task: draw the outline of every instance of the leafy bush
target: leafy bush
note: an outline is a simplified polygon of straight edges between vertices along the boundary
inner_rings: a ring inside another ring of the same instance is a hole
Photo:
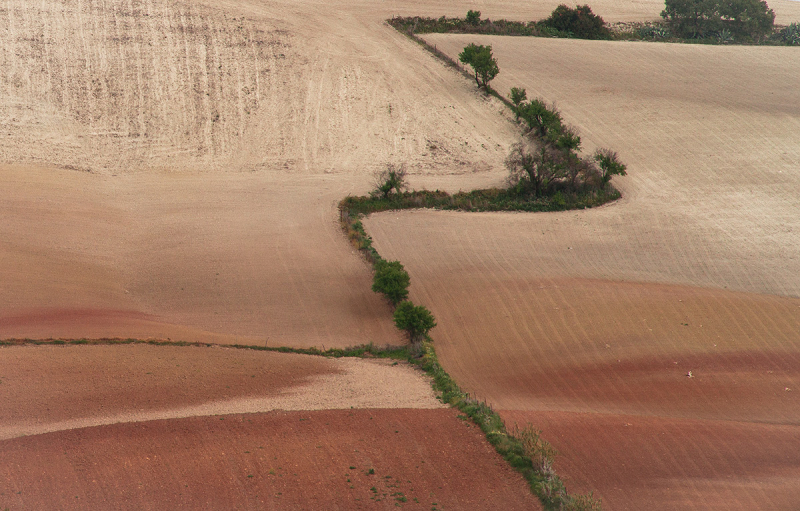
[[[406,187],[406,171],[403,165],[388,164],[386,168],[377,172],[374,176],[374,180],[375,188],[372,193],[373,195],[380,196],[386,200],[392,192],[399,193]]]
[[[496,60],[492,54],[492,47],[470,43],[459,55],[459,59],[462,63],[470,65],[473,68],[476,82],[479,87],[488,88],[488,84],[499,72],[499,68]]]
[[[519,110],[521,105],[527,98],[527,94],[525,89],[521,88],[513,87],[510,91],[510,98],[512,103],[514,107],[513,109],[517,120],[519,120],[520,116]]]
[[[413,345],[419,345],[430,330],[436,326],[435,319],[428,309],[423,306],[415,306],[411,301],[404,301],[397,306],[394,315],[394,322],[398,329],[406,331]]]
[[[473,25],[480,23],[481,19],[481,11],[469,10],[465,18],[466,22]]]
[[[597,162],[600,169],[600,175],[602,186],[605,187],[614,175],[626,175],[626,166],[619,159],[617,153],[608,149],[598,149],[594,154],[593,158]]]
[[[689,38],[699,38],[714,37],[724,42],[734,39],[759,39],[771,33],[773,27],[775,15],[764,0],[665,0],[665,8],[661,14],[671,31],[680,37]]]
[[[410,277],[402,265],[399,261],[388,261],[384,259],[378,259],[375,264],[375,272],[373,280],[372,291],[382,293],[395,305],[408,298],[408,288],[410,284]]]
[[[554,10],[548,18],[542,21],[542,25],[546,26],[577,38],[586,39],[610,39],[611,34],[604,21],[600,16],[593,14],[591,9],[588,5],[578,6],[572,9],[563,3]]]
[[[785,44],[790,45],[796,45],[800,46],[800,23],[793,23],[788,26],[782,29],[779,34],[780,38]]]
[[[645,25],[638,29],[638,34],[641,38],[646,39],[659,40],[668,38],[670,35],[669,31],[662,27],[649,25]]]

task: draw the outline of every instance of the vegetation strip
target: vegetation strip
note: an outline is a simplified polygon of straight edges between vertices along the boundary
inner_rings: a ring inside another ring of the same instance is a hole
[[[569,495],[563,482],[553,469],[553,463],[556,451],[547,441],[541,438],[540,431],[527,424],[522,430],[515,427],[513,431],[508,431],[502,418],[486,402],[479,402],[463,392],[439,363],[432,341],[426,330],[425,334],[416,340],[413,333],[409,332],[411,344],[408,360],[423,369],[432,379],[433,388],[440,393],[441,401],[457,408],[479,426],[499,454],[526,479],[532,491],[541,501],[547,510],[601,510],[600,501],[591,495]],[[340,202],[340,216],[343,230],[352,243],[365,257],[377,271],[386,260],[382,258],[372,244],[372,239],[366,232],[361,221],[364,213],[348,209],[349,204],[370,204],[369,211],[379,211],[378,206],[388,206],[392,202],[371,203],[368,197],[348,197]],[[402,304],[411,304],[406,300]]]
[[[135,344],[161,346],[221,347],[227,348],[321,356],[331,358],[353,357],[364,358],[385,358],[397,360],[405,360],[409,358],[407,346],[391,346],[379,347],[372,344],[368,344],[345,348],[320,349],[315,347],[307,348],[296,348],[281,346],[272,347],[255,345],[176,341],[160,339],[103,338],[91,339],[13,339],[0,340],[0,346],[45,345],[121,345]]]
[[[481,12],[470,10],[464,18],[442,16],[438,18],[413,16],[407,17],[395,17],[387,21],[391,26],[412,37],[426,33],[446,33],[568,38],[599,40],[651,41],[700,44],[751,44],[800,46],[800,23],[793,23],[787,26],[774,26],[775,12],[762,0],[709,0],[702,2],[687,2],[683,0],[665,0],[665,8],[659,21],[608,24],[587,5],[572,7],[563,4],[558,6],[547,19],[525,22],[521,21],[481,19]]]

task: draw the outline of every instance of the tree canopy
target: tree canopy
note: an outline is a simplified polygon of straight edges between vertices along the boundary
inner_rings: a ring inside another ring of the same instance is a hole
[[[492,56],[492,49],[491,45],[477,45],[471,42],[459,55],[459,60],[463,63],[469,65],[473,68],[476,82],[479,87],[487,88],[490,81],[495,78],[499,71],[496,59]]]
[[[733,38],[747,38],[758,39],[770,34],[774,25],[775,13],[764,0],[666,0],[664,10],[661,14],[674,34],[687,38],[702,38],[712,36],[720,37],[726,32]]]

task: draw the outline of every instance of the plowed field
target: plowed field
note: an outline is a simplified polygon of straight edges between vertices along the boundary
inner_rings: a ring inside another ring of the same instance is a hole
[[[540,509],[521,477],[497,455],[476,426],[458,419],[454,409],[404,411],[397,409],[282,412],[206,417],[105,426],[0,441],[0,507],[12,509],[395,509]]]
[[[553,214],[467,214],[419,211],[374,215],[366,224],[383,256],[402,260],[412,276],[412,299],[428,306],[440,322],[433,333],[444,367],[472,393],[496,406],[508,421],[530,421],[542,427],[562,454],[561,471],[577,490],[596,490],[608,509],[758,508],[791,510],[796,502],[799,460],[785,451],[796,441],[800,425],[797,390],[800,385],[800,246],[797,196],[800,191],[800,139],[791,135],[800,128],[799,53],[780,48],[735,48],[487,37],[431,35],[425,38],[453,56],[470,41],[492,45],[502,73],[492,85],[504,92],[517,85],[558,104],[566,120],[579,128],[586,150],[611,146],[629,166],[627,177],[617,180],[624,200],[596,210]]]
[[[371,189],[373,172],[390,163],[405,163],[412,185],[458,190],[503,183],[503,159],[517,132],[505,109],[382,21],[393,15],[457,16],[478,7],[486,18],[542,19],[560,2],[501,1],[469,5],[450,2],[311,2],[243,0],[6,0],[0,4],[0,239],[0,337],[128,337],[323,348],[401,342],[385,303],[369,290],[370,270],[339,232],[336,201]],[[508,420],[532,417],[563,453],[559,467],[573,489],[598,491],[609,509],[746,506],[780,510],[796,502],[797,460],[787,453],[797,440],[800,267],[798,236],[800,176],[798,54],[790,49],[468,38],[493,44],[500,63],[499,90],[520,86],[559,103],[566,119],[580,128],[586,148],[611,146],[629,166],[629,177],[617,181],[626,198],[598,211],[552,215],[468,215],[410,212],[376,217],[368,225],[383,255],[400,258],[413,275],[412,298],[432,308],[441,324],[434,333],[443,363],[466,389],[503,409]],[[406,368],[377,363],[296,358],[219,348],[97,347],[6,347],[0,350],[0,508],[338,508],[390,507],[508,509],[537,507],[524,484],[452,410],[406,410],[436,406],[425,381]],[[664,5],[658,0],[629,3],[601,0],[591,6],[608,21],[654,20]],[[800,21],[800,2],[772,0],[779,24]],[[431,37],[440,48],[456,54],[467,38]],[[271,412],[266,411],[351,407],[405,410]],[[597,469],[604,457],[631,468]],[[665,441],[654,446],[649,431],[664,432]],[[627,436],[619,421],[636,425],[638,433]]]

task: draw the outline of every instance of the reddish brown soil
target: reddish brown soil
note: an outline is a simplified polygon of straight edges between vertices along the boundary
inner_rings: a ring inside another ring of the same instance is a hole
[[[543,434],[559,451],[556,466],[571,491],[586,492],[592,490],[603,500],[603,510],[682,509],[726,510],[796,510],[800,495],[800,449],[800,426],[682,419],[649,418],[636,416],[581,413],[501,411],[507,424],[531,422],[543,430]]]
[[[338,372],[329,360],[319,357],[231,349],[134,345],[115,346],[29,346],[0,348],[0,378],[4,397],[0,402],[0,426],[28,422],[52,422],[99,415],[111,415],[126,411],[163,410],[213,401],[261,395],[277,395],[289,388],[301,385],[316,376]]]
[[[238,413],[262,412],[279,409],[290,410],[369,408],[438,408],[444,406],[435,397],[427,379],[415,368],[388,360],[338,359],[217,347],[187,347],[142,345],[36,346],[0,347],[0,381],[3,397],[0,401],[0,439],[116,423]]]
[[[0,509],[396,509],[541,509],[521,478],[493,450],[477,427],[459,419],[455,409],[431,410],[364,410],[264,413],[169,420],[88,428],[0,441]]]

